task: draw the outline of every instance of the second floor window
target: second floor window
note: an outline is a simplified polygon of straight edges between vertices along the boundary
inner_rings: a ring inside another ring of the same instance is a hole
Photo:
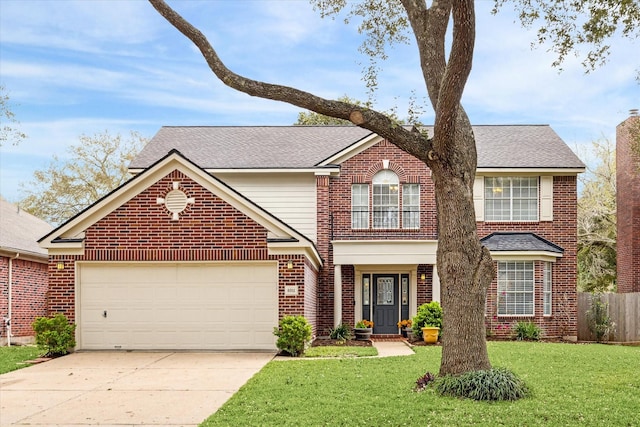
[[[398,209],[399,207],[399,180],[397,175],[393,172],[389,170],[383,170],[374,175],[373,180],[373,228],[380,228],[391,229],[399,227]]]
[[[370,228],[379,229],[420,229],[420,185],[411,183],[400,184],[398,176],[392,170],[382,170],[373,177],[371,185],[367,184],[353,184],[351,188],[351,229],[366,229]]]
[[[538,177],[485,177],[485,220],[490,221],[538,221]]]

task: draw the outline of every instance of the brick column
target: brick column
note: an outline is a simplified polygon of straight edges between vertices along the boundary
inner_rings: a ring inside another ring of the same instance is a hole
[[[632,127],[640,128],[640,118],[637,114],[637,110],[632,110],[632,115],[616,127],[616,151],[617,209],[617,288],[619,293],[640,292],[640,234],[640,156],[632,151],[632,140],[630,132]]]

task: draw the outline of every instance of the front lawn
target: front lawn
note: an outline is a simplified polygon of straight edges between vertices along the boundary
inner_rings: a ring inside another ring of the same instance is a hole
[[[43,352],[35,346],[12,346],[10,347],[4,346],[0,348],[0,374],[2,374],[25,367],[30,365],[24,363],[24,362],[38,357]]]
[[[583,425],[632,426],[640,424],[640,347],[519,342],[489,342],[488,346],[493,366],[510,368],[525,380],[533,392],[533,397],[514,402],[487,403],[441,397],[430,390],[420,393],[412,391],[416,379],[427,371],[438,372],[441,347],[415,347],[416,355],[386,358],[355,358],[331,360],[272,361],[255,376],[215,414],[201,425],[208,426],[228,425],[279,426],[377,426],[381,425],[400,426],[527,425]]]

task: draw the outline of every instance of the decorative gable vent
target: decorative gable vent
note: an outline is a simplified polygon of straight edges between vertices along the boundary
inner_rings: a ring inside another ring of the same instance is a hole
[[[195,203],[195,198],[189,198],[183,191],[179,189],[180,182],[173,182],[173,189],[167,193],[164,198],[157,198],[157,204],[163,204],[172,215],[172,220],[176,221],[180,219],[179,215],[186,209],[189,204]]]

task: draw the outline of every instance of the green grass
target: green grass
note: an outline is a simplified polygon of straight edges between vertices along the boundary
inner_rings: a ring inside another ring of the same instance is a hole
[[[356,358],[325,360],[272,361],[255,376],[217,412],[201,425],[208,426],[406,426],[459,426],[464,425],[507,426],[606,426],[640,426],[640,347],[561,344],[533,342],[489,342],[488,346],[493,365],[510,369],[526,381],[532,392],[531,397],[514,402],[487,403],[439,396],[432,389],[419,393],[413,391],[415,380],[427,371],[438,372],[442,347],[417,347],[415,356],[383,358]]]
[[[368,347],[350,346],[319,346],[317,347],[311,347],[306,350],[303,356],[308,358],[321,357],[357,357],[376,356],[378,353],[376,348],[372,346]]]
[[[25,361],[33,359],[39,356],[42,352],[35,346],[12,346],[10,347],[4,346],[0,348],[0,374],[2,374],[25,367],[30,365],[24,364]]]

